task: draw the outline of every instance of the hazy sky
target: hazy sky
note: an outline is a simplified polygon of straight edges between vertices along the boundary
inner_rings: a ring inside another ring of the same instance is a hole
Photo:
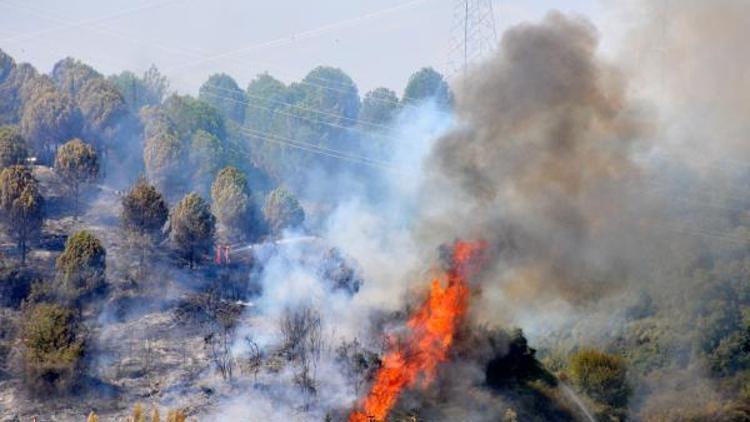
[[[174,89],[193,94],[210,73],[225,72],[232,75],[243,88],[258,72],[267,71],[285,81],[299,79],[313,67],[324,64],[340,67],[353,77],[362,92],[378,86],[386,86],[400,92],[412,72],[421,67],[431,65],[446,73],[449,69],[450,47],[457,41],[452,30],[456,23],[455,10],[462,0],[269,0],[0,0],[0,47],[19,61],[28,61],[44,72],[49,72],[56,61],[67,56],[78,57],[107,75],[127,69],[140,73],[153,62],[168,76]],[[603,13],[598,0],[553,1],[549,0],[494,0],[495,21],[498,30],[522,21],[539,19],[551,8],[586,15],[596,22]]]

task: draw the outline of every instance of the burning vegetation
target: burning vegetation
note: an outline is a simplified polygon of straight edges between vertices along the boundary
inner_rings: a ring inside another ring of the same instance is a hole
[[[599,39],[609,34],[581,17],[552,12],[540,21],[509,27],[495,52],[451,83],[430,67],[412,74],[401,97],[385,87],[360,95],[354,81],[340,69],[322,66],[289,85],[264,72],[243,88],[228,74],[211,75],[195,97],[174,92],[155,66],[140,76],[127,71],[109,77],[73,58],[63,59],[46,75],[0,51],[0,420],[160,420],[162,410],[167,420],[396,421],[750,420],[750,290],[748,148],[750,100],[744,44],[750,35],[747,8],[741,0],[687,1],[663,11],[647,1],[637,2],[647,14],[623,37],[626,51],[602,55]],[[642,48],[660,33],[665,47],[656,54]],[[669,20],[654,19],[658,11],[671,14]]]
[[[484,247],[483,242],[471,243],[458,240],[452,248],[450,268],[445,274],[432,280],[430,290],[425,301],[407,321],[408,332],[403,340],[393,340],[382,360],[382,365],[375,375],[371,390],[364,400],[361,411],[354,411],[348,421],[353,422],[375,420],[385,420],[398,399],[402,390],[417,384],[429,385],[434,378],[438,365],[446,360],[459,324],[463,321],[467,310],[470,292],[469,279],[474,271],[479,255]]]

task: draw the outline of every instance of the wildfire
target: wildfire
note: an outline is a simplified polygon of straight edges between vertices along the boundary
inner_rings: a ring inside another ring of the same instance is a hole
[[[429,296],[421,306],[409,319],[407,325],[410,331],[406,344],[394,345],[383,358],[382,366],[376,374],[375,381],[369,394],[362,403],[362,410],[353,412],[349,418],[349,422],[383,421],[396,402],[402,390],[413,385],[419,380],[427,386],[434,378],[437,365],[446,360],[449,349],[453,342],[455,329],[467,310],[469,291],[467,280],[472,274],[474,258],[485,248],[484,242],[468,242],[458,241],[453,246],[451,267],[445,274],[432,280]]]

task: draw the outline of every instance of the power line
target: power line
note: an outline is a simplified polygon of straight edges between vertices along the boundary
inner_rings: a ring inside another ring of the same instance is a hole
[[[0,43],[17,42],[31,39],[37,36],[61,30],[68,29],[95,24],[132,14],[178,2],[183,0],[164,0],[152,2],[136,7],[121,10],[117,12],[110,14],[89,19],[86,19],[74,22],[67,21],[61,25],[32,32],[24,33],[20,33],[0,40]],[[11,5],[8,3],[0,3],[0,4]]]
[[[154,47],[163,51],[193,58],[206,58],[205,54],[189,50],[183,47],[177,48],[167,46],[155,43],[151,40],[147,41],[137,39],[133,37],[118,33],[109,29],[104,29],[99,27],[93,22],[88,29],[104,34],[112,36],[118,39],[152,48]],[[344,89],[338,89],[329,85],[332,84],[351,89],[358,89],[355,83],[345,83],[315,76],[308,75],[302,80],[295,83],[302,84],[340,93],[348,94],[351,91]],[[400,107],[412,108],[417,109],[418,107],[405,101],[419,102],[420,99],[404,96],[401,101],[394,101],[383,98],[372,98],[374,101],[396,105]],[[57,21],[67,23],[68,21],[62,18],[53,16],[37,8],[24,7],[14,4],[14,7],[25,10],[30,13],[31,10],[36,10],[38,16]],[[229,57],[228,58],[239,64],[249,64],[253,63],[268,64],[272,63]],[[449,117],[453,114],[440,110],[435,110],[436,113]],[[329,84],[325,85],[310,82],[309,79],[320,81]],[[289,72],[279,71],[279,73],[291,76]],[[86,26],[86,24],[82,24],[79,26]],[[169,0],[172,1],[181,1],[179,0]],[[5,5],[11,5],[9,2]],[[45,13],[41,16],[39,13]]]
[[[352,123],[352,127],[357,124],[365,124],[377,129],[389,129],[389,126],[373,122],[366,121],[362,121],[358,119],[307,107],[294,103],[276,100],[259,96],[245,92],[243,92],[243,95],[249,98],[254,98],[262,101],[285,106],[304,111],[309,111],[316,114],[342,120],[347,121]],[[247,101],[241,101],[231,97],[225,96],[220,96],[210,92],[205,92],[210,95],[214,95],[218,98],[236,101],[237,103],[253,106],[255,105]],[[231,93],[236,92],[226,88],[220,87],[214,84],[203,84],[211,89],[215,89]],[[332,125],[341,128],[349,129],[350,127],[346,126]],[[326,123],[326,122],[319,120],[315,121],[319,123]],[[292,117],[302,117],[297,115],[288,115]],[[267,109],[272,111],[272,109]]]
[[[329,152],[328,151],[316,148],[314,145],[297,141],[291,142],[277,137],[253,135],[249,133],[251,135],[250,140],[256,139],[272,143],[289,146],[293,148],[298,149],[312,153],[352,162],[359,164],[378,168],[390,171],[399,171],[399,169],[367,160],[362,160],[352,157]]]
[[[253,50],[281,45],[316,36],[337,29],[361,23],[365,21],[401,11],[427,1],[428,0],[411,0],[401,4],[341,21],[324,25],[319,27],[307,30],[300,33],[291,35],[225,52],[205,57],[199,60],[168,68],[164,71],[187,67],[223,58],[230,57],[245,53]]]

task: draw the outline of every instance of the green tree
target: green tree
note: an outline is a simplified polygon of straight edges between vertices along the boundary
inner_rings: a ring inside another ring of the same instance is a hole
[[[362,127],[367,130],[382,130],[382,126],[386,126],[390,124],[396,116],[400,108],[398,97],[392,90],[386,88],[380,87],[366,93],[362,102],[362,106],[359,115],[359,122]]]
[[[233,240],[244,240],[251,239],[260,232],[259,228],[260,224],[257,211],[254,206],[251,193],[248,187],[246,175],[235,167],[226,167],[217,175],[211,188],[212,202],[212,209],[226,238]]]
[[[215,218],[211,212],[208,204],[197,193],[190,193],[177,203],[170,214],[170,240],[174,248],[180,256],[187,260],[189,267],[192,269],[196,263],[200,263],[202,255],[210,253],[214,243],[215,225]]]
[[[0,126],[0,168],[4,168],[13,165],[25,165],[28,154],[25,141],[16,127],[12,126]]]
[[[453,102],[453,96],[449,86],[442,75],[429,66],[416,72],[410,77],[404,92],[403,99],[404,103],[415,103],[427,100],[434,100],[439,107],[450,108]]]
[[[4,83],[8,77],[9,77],[15,66],[15,62],[13,58],[1,50],[0,51],[0,84]]]
[[[20,121],[26,99],[23,94],[34,80],[40,78],[37,72],[29,63],[16,64],[11,57],[0,52],[0,65],[3,68],[0,71],[5,77],[0,82],[0,124],[16,124]]]
[[[28,244],[39,237],[44,217],[44,201],[39,191],[38,183],[31,173],[29,169],[23,166],[16,165],[7,167],[0,172],[0,208],[2,212],[3,221],[6,231],[14,238],[21,253],[21,263],[25,266]]]
[[[163,108],[166,114],[181,138],[188,138],[197,130],[201,129],[221,139],[226,138],[226,131],[224,119],[217,109],[205,102],[188,96],[172,95],[165,101]]]
[[[627,370],[624,362],[620,357],[593,349],[583,349],[571,356],[569,364],[569,374],[574,383],[585,393],[592,398],[606,404],[617,407],[622,407],[626,405],[630,391],[627,381]]]
[[[23,355],[27,381],[31,386],[43,388],[52,386],[64,391],[75,380],[84,351],[84,340],[79,336],[75,316],[71,310],[56,304],[42,303],[30,308],[25,314],[23,328]]]
[[[168,218],[169,210],[163,197],[154,186],[148,184],[145,178],[140,178],[130,191],[122,198],[122,211],[121,218],[122,224],[126,231],[124,238],[129,250],[137,255],[138,263],[138,272],[133,278],[139,280],[144,279],[147,259],[152,253],[155,241],[161,237],[161,230]]]
[[[180,140],[169,118],[159,109],[152,107],[145,107],[141,112],[141,117],[144,123],[145,141],[143,155],[147,179],[169,198],[173,198],[184,193],[187,178],[184,172],[184,162],[187,157],[185,146]]]
[[[246,97],[244,92],[240,89],[235,80],[228,75],[222,73],[211,75],[209,78],[199,89],[199,99],[209,104],[221,112],[226,117],[237,123],[242,124],[244,118]]]
[[[144,73],[142,77],[143,82],[146,87],[150,97],[149,99],[155,104],[160,104],[165,97],[169,89],[169,83],[166,76],[162,75],[155,65],[152,64]]]
[[[120,157],[127,151],[127,145],[118,145],[125,142],[127,136],[134,131],[134,119],[122,95],[112,83],[100,78],[94,78],[82,85],[75,98],[84,118],[83,135],[102,153],[104,160],[110,152],[118,152]]]
[[[277,234],[285,229],[298,227],[304,222],[305,214],[303,209],[297,199],[290,193],[282,188],[277,188],[268,195],[263,211],[268,225],[272,232]]]
[[[193,135],[191,139],[191,147],[188,155],[194,189],[203,195],[208,193],[209,187],[214,177],[224,164],[224,149],[221,140],[215,136],[199,128]]]
[[[91,183],[95,181],[99,173],[99,163],[97,154],[93,147],[85,143],[79,139],[72,139],[59,148],[55,160],[55,171],[58,175],[67,185],[72,192],[74,197],[74,219],[77,219],[79,212],[79,199],[81,186],[86,183]]]
[[[52,78],[57,86],[71,97],[74,98],[86,83],[94,79],[102,79],[102,75],[95,70],[90,66],[78,60],[68,57],[57,62],[54,66],[52,72]]]
[[[355,125],[359,114],[360,102],[357,88],[352,79],[342,71],[336,68],[320,66],[314,69],[299,83],[295,83],[290,86],[288,100],[288,111],[293,117],[287,123],[287,136],[301,141],[340,149],[348,146],[344,141],[349,138],[347,129]],[[301,156],[309,159],[309,154]],[[299,150],[294,153],[299,155]]]
[[[303,105],[316,111],[319,119],[323,113],[328,114],[331,122],[345,126],[353,126],[359,114],[360,102],[357,86],[349,76],[338,68],[319,66],[308,73],[302,81],[304,96],[302,100]],[[322,120],[330,120],[326,118]]]
[[[74,234],[67,239],[63,253],[56,259],[56,270],[58,282],[68,296],[74,298],[93,292],[103,287],[105,283],[106,261],[106,251],[99,240],[90,232],[83,230]]]
[[[168,83],[165,77],[159,73],[158,69],[152,65],[144,74],[141,78],[129,71],[125,71],[117,75],[113,75],[107,79],[119,90],[130,109],[133,114],[138,114],[143,106],[153,106],[161,103],[168,88]]]
[[[247,103],[244,120],[246,126],[261,132],[268,132],[283,119],[276,111],[284,108],[284,105],[287,101],[287,88],[284,83],[274,78],[267,73],[259,74],[248,86],[247,91]]]
[[[140,178],[130,191],[122,198],[122,210],[121,219],[123,226],[127,229],[152,237],[157,236],[168,219],[169,211],[163,196],[157,191],[155,187],[147,183],[144,178]]]
[[[41,163],[50,163],[54,156],[54,152],[58,145],[64,141],[78,136],[82,127],[82,117],[80,111],[69,96],[56,90],[44,88],[39,88],[32,93],[29,102],[24,105],[21,121],[21,131],[24,138],[30,141],[33,150]]]

